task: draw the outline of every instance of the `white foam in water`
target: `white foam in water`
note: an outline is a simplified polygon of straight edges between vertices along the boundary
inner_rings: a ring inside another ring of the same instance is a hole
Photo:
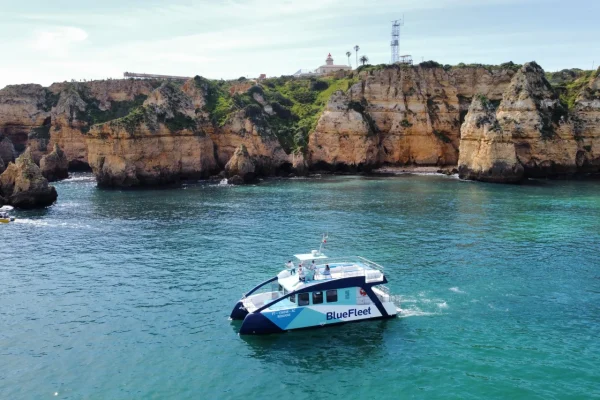
[[[398,318],[405,318],[419,316],[428,316],[439,315],[439,313],[427,312],[417,309],[402,309],[397,315]]]
[[[219,182],[218,186],[227,186],[229,185],[228,181],[229,180],[225,178],[223,179]]]
[[[466,292],[465,293],[462,289],[461,291],[458,287],[451,287],[449,290],[456,293],[465,294]]]
[[[55,228],[56,227],[71,228],[80,229],[82,228],[98,230],[97,228],[93,228],[89,225],[73,223],[61,222],[57,222],[54,220],[43,220],[16,218],[14,223],[31,225],[39,227],[51,227]]]
[[[63,182],[95,182],[95,177],[93,176],[78,176],[74,177],[68,178],[62,181]]]

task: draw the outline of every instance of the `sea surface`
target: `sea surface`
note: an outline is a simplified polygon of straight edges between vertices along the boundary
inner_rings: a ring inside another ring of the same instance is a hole
[[[464,182],[448,176],[338,177],[263,181],[260,185],[237,187],[201,182],[163,190],[126,191],[98,189],[90,175],[78,175],[57,184],[59,203],[44,211],[16,211],[17,223],[0,226],[0,399],[357,399],[442,398],[579,399],[600,398],[600,181],[534,181],[518,186]],[[260,337],[238,336],[239,323],[228,320],[230,311],[243,292],[277,273],[292,254],[318,248],[322,232],[329,232],[328,255],[362,255],[385,266],[392,292],[402,296],[403,313],[397,318]]]

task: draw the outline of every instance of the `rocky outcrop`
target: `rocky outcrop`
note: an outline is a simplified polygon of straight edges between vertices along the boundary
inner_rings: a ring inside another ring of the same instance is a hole
[[[27,209],[34,208],[39,208],[48,206],[55,202],[57,198],[57,193],[54,187],[48,185],[48,181],[43,176],[39,167],[35,164],[29,151],[25,151],[14,163],[10,163],[6,169],[0,176],[0,197],[3,197],[5,202],[15,207]]]
[[[190,98],[170,84],[165,84],[152,93],[142,107],[136,109],[126,117],[103,124],[92,127],[87,137],[89,163],[97,179],[99,185],[125,187],[166,184],[176,182],[181,179],[206,177],[216,169],[213,144],[210,138],[202,129],[195,117],[195,108]]]
[[[577,171],[575,160],[577,151],[577,144],[574,138],[571,126],[568,122],[568,113],[565,107],[561,104],[557,95],[545,77],[543,69],[533,62],[524,65],[514,77],[504,94],[497,113],[497,117],[504,130],[510,133],[515,144],[519,162],[523,165],[527,177],[548,177],[564,174],[571,174]]]
[[[578,144],[578,149],[576,159],[577,168],[581,172],[591,172],[595,173],[600,172],[600,67],[592,76],[589,83],[581,92],[576,101],[572,118],[573,120],[574,136]]]
[[[144,80],[107,80],[103,81],[56,83],[45,89],[39,85],[21,85],[9,86],[0,91],[0,137],[7,136],[19,154],[29,147],[33,159],[38,165],[43,155],[50,153],[57,143],[65,153],[71,169],[88,169],[85,135],[92,124],[106,121],[126,115],[140,97],[146,97],[156,86],[156,82]]]
[[[53,102],[53,98],[46,89],[40,85],[30,84],[25,85],[14,85],[6,87],[0,91],[0,137],[8,137],[18,152],[23,152],[28,144],[28,136],[31,131],[48,124],[49,112]]]
[[[461,129],[460,154],[458,167],[460,178],[498,183],[513,183],[521,181],[524,175],[524,169],[517,159],[515,145],[510,132],[505,132],[496,117],[496,110],[490,100],[483,96],[475,96]]]
[[[352,86],[344,98],[339,94],[334,95],[321,117],[309,142],[309,159],[312,167],[327,165],[348,165],[369,168],[374,165],[388,164],[393,165],[457,165],[461,123],[475,94],[482,93],[492,99],[499,99],[515,73],[511,70],[490,70],[483,68],[460,68],[452,69],[398,66],[380,70],[360,73],[360,82]]]
[[[332,168],[336,170],[344,170],[369,169],[378,163],[378,149],[379,139],[364,114],[364,106],[341,91],[337,91],[332,96],[319,120],[316,128],[309,138],[309,153],[310,161],[314,168]]]
[[[5,170],[6,166],[2,158],[0,156],[0,174]]]
[[[64,153],[56,143],[52,152],[42,157],[40,163],[40,169],[44,177],[50,182],[56,181],[68,178],[68,167],[69,163]]]
[[[249,183],[255,179],[255,166],[245,146],[242,144],[237,149],[225,167],[225,171],[229,179],[230,178],[237,176],[241,178],[244,182]]]
[[[219,164],[223,166],[229,161],[239,147],[243,145],[253,159],[258,173],[261,175],[270,175],[277,171],[284,164],[289,163],[289,158],[283,149],[276,136],[267,130],[260,127],[244,114],[246,113],[242,109],[230,116],[226,123],[222,126],[215,128],[210,136],[217,150],[217,156]]]

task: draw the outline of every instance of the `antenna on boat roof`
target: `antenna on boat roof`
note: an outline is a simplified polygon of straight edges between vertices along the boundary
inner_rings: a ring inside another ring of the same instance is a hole
[[[321,244],[319,250],[319,254],[322,254],[322,251],[324,247],[327,242],[328,238],[328,233],[324,233],[322,239]]]

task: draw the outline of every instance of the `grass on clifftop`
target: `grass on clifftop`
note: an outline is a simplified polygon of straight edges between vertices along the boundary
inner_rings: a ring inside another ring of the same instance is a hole
[[[201,77],[195,77],[196,85],[206,92],[206,108],[214,125],[223,127],[234,114],[243,111],[245,116],[251,120],[262,134],[272,134],[276,136],[286,152],[303,151],[306,147],[310,132],[314,130],[319,118],[332,94],[338,90],[347,91],[354,83],[358,82],[358,78],[337,78],[331,77],[309,78],[296,78],[288,75],[276,78],[270,78],[242,93],[230,93],[237,81],[211,81]],[[270,107],[272,112],[268,113],[263,110]]]
[[[429,61],[425,61],[414,65],[414,67],[419,67],[425,69],[439,68],[448,71],[467,68],[482,68],[491,72],[495,70],[507,70],[518,71],[523,65],[513,63],[512,61],[496,65],[482,64],[476,63],[470,64],[460,63],[456,65],[442,64],[431,60]],[[360,66],[357,70],[358,73],[365,71],[367,72],[384,70],[389,69],[408,69],[412,66],[405,64],[382,64],[374,65],[366,64],[368,65]]]
[[[595,76],[600,73],[600,67],[598,71],[588,70],[583,70],[574,68],[576,69],[565,69],[555,72],[546,72],[545,77],[559,96],[561,104],[570,111],[574,108],[576,100],[579,95]]]

